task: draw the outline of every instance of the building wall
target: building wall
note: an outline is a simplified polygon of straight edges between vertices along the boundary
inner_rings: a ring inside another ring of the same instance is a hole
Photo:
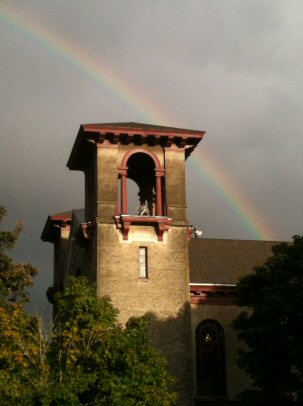
[[[53,286],[58,290],[62,289],[64,285],[66,276],[66,265],[69,245],[70,227],[66,226],[60,228],[60,233],[57,240],[54,244],[54,277]]]
[[[227,395],[230,400],[236,400],[238,393],[250,386],[250,381],[248,377],[241,368],[240,369],[236,362],[237,355],[239,348],[239,342],[236,333],[231,326],[232,321],[239,315],[239,308],[235,305],[211,305],[191,304],[191,317],[192,323],[191,328],[194,356],[195,360],[195,335],[196,329],[200,322],[209,319],[217,321],[223,327],[225,338],[225,348]]]
[[[153,344],[167,357],[169,369],[178,379],[176,388],[180,395],[179,405],[192,405],[195,382],[195,334],[197,326],[203,321],[209,319],[220,323],[224,331],[225,339],[227,393],[229,400],[235,400],[239,391],[249,386],[249,380],[235,363],[239,345],[236,335],[230,325],[239,312],[238,306],[230,305],[190,305],[187,230],[187,214],[185,172],[185,151],[179,142],[160,142],[166,146],[144,144],[145,137],[140,138],[136,146],[132,143],[122,145],[118,142],[127,142],[127,138],[119,138],[112,142],[104,136],[100,141],[93,133],[89,138],[81,128],[78,136],[85,136],[83,141],[77,138],[69,163],[71,169],[85,171],[85,217],[86,227],[91,226],[89,237],[78,237],[75,229],[75,238],[80,238],[77,244],[68,243],[69,229],[62,229],[60,238],[55,244],[55,286],[62,287],[66,269],[66,257],[72,258],[71,271],[76,275],[79,268],[91,281],[97,281],[98,294],[110,296],[114,306],[120,310],[120,321],[125,324],[131,316],[140,316],[148,313],[151,318],[151,337]],[[123,235],[115,223],[115,217],[119,212],[119,172],[124,156],[134,148],[152,151],[159,161],[161,169],[165,169],[164,190],[164,202],[167,206],[167,216],[172,217],[172,223],[163,236],[163,241],[159,241],[155,226],[146,224],[131,225],[127,240],[123,240]],[[234,270],[239,270],[241,274],[250,272],[256,260],[256,252],[259,251],[258,261],[266,254],[272,243],[258,242],[243,242],[210,241],[203,247],[194,240],[191,247],[192,267],[192,282],[236,283],[239,275]],[[139,247],[146,247],[148,258],[148,274],[146,278],[140,278]],[[72,247],[79,250],[78,254],[73,252]],[[149,143],[157,141],[151,137]]]

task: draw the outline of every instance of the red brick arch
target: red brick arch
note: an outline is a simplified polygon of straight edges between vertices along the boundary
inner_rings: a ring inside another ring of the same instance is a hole
[[[157,156],[149,150],[144,148],[136,148],[127,152],[124,156],[122,160],[122,168],[123,168],[127,167],[127,163],[129,158],[133,155],[137,153],[142,153],[146,154],[152,158],[155,164],[155,170],[162,170],[160,162]]]

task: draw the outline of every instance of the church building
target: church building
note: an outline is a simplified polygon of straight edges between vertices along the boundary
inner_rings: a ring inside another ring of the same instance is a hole
[[[84,171],[85,180],[85,208],[50,215],[47,220],[41,238],[54,244],[54,283],[48,294],[65,288],[69,275],[83,275],[97,283],[98,295],[108,295],[119,310],[120,320],[123,324],[132,316],[138,316],[148,313],[151,319],[151,337],[153,345],[167,357],[169,370],[177,377],[180,405],[205,404],[220,404],[236,400],[238,393],[249,385],[249,380],[237,366],[236,359],[239,343],[230,324],[240,311],[235,304],[237,280],[252,271],[254,266],[263,264],[270,255],[274,242],[213,239],[199,238],[199,232],[188,223],[187,212],[185,174],[186,161],[206,132],[128,122],[81,125],[67,165],[70,170]]]

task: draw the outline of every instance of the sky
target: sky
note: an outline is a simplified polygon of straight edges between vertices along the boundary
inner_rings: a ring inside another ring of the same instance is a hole
[[[0,138],[0,204],[5,205],[9,213],[3,228],[13,227],[17,219],[23,220],[26,226],[12,257],[17,261],[30,262],[41,270],[33,291],[32,309],[46,313],[50,306],[44,301],[46,288],[52,285],[52,245],[41,241],[40,236],[48,215],[84,206],[84,185],[82,172],[69,172],[66,164],[80,124],[129,121],[171,126],[206,131],[206,135],[187,162],[187,197],[189,222],[203,231],[203,238],[259,239],[278,241],[290,240],[293,235],[303,233],[302,121],[303,109],[303,2],[299,0],[128,0],[26,0],[0,0]]]

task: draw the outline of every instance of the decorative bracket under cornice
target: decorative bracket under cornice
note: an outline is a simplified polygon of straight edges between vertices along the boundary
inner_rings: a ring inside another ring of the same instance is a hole
[[[158,241],[163,241],[163,236],[164,232],[169,230],[169,226],[170,226],[172,222],[172,218],[162,216],[158,216],[124,215],[115,216],[115,220],[117,228],[121,230],[123,236],[123,240],[128,240],[128,235],[131,225],[150,225],[155,227],[158,237]]]

